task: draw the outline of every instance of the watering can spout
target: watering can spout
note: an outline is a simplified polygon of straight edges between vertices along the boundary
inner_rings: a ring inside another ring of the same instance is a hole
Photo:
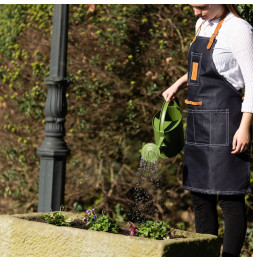
[[[146,161],[152,162],[157,161],[159,157],[164,158],[170,158],[176,156],[183,149],[184,143],[184,135],[182,119],[182,115],[179,108],[178,103],[174,99],[174,105],[169,107],[169,102],[164,102],[161,110],[156,113],[153,118],[152,123],[154,131],[155,141],[156,144],[152,143],[148,143],[143,146],[141,154],[142,154],[142,158]]]

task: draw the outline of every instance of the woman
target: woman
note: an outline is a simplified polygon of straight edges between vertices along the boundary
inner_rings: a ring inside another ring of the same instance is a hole
[[[183,188],[191,191],[195,212],[196,232],[218,235],[217,199],[223,212],[225,225],[222,256],[239,256],[245,236],[247,225],[245,209],[245,194],[250,192],[250,129],[253,112],[253,30],[249,24],[238,16],[232,5],[212,4],[192,4],[195,15],[200,16],[196,24],[196,35],[190,47],[188,54],[188,73],[176,81],[173,85],[163,92],[163,96],[166,101],[173,100],[178,90],[188,86],[187,109],[187,124],[184,153]],[[244,98],[241,92],[242,87],[246,87]]]

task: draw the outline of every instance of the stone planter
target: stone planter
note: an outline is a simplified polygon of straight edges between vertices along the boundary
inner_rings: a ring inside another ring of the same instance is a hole
[[[185,236],[188,238],[181,238],[161,240],[157,240],[141,238],[103,232],[92,231],[68,227],[58,227],[53,225],[32,221],[26,220],[35,217],[42,217],[46,213],[31,213],[33,214],[13,215],[14,216],[4,215],[0,215],[0,256],[11,257],[19,257],[23,256],[38,257],[70,257],[143,257],[182,256],[219,256],[220,250],[220,243],[217,237],[212,235],[192,233],[186,231],[176,230],[176,234]],[[64,215],[74,218],[81,218],[76,214],[63,212]]]

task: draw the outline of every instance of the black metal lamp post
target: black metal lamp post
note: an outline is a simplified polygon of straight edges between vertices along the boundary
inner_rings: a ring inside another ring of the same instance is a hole
[[[53,27],[50,60],[50,73],[49,77],[45,79],[48,88],[48,92],[45,107],[46,121],[45,132],[45,138],[37,152],[40,157],[39,197],[38,212],[47,212],[60,210],[60,206],[64,204],[64,191],[66,167],[66,158],[69,152],[67,145],[64,140],[65,133],[65,129],[64,125],[67,112],[66,91],[69,82],[66,76],[67,48],[68,16],[69,8],[67,4],[54,4]]]

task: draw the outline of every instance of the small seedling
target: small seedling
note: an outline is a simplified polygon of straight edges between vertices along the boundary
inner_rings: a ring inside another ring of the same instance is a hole
[[[50,213],[44,216],[43,218],[46,222],[47,223],[59,226],[70,226],[70,221],[71,223],[72,219],[68,218],[59,212],[54,212],[56,213]]]

